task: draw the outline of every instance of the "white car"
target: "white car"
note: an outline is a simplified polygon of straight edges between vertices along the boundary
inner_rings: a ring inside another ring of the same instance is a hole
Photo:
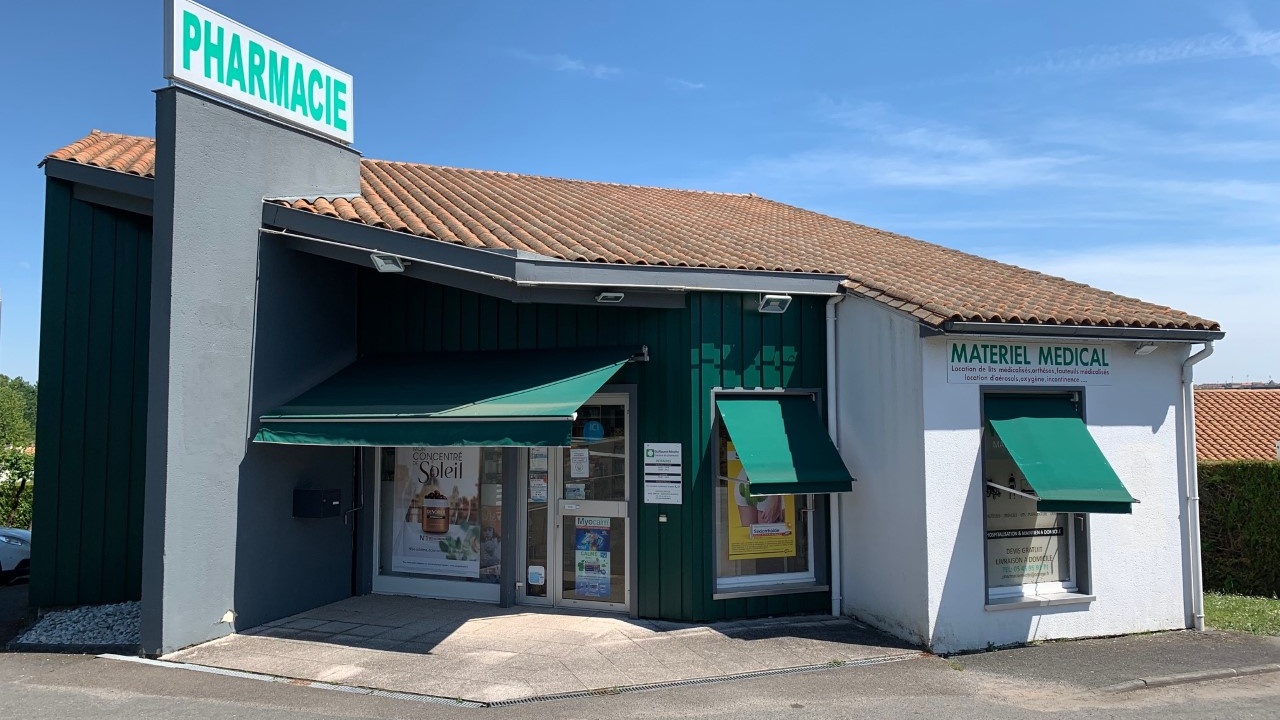
[[[31,539],[31,532],[25,529],[5,528],[0,528],[0,585],[4,585],[16,578],[29,574]]]

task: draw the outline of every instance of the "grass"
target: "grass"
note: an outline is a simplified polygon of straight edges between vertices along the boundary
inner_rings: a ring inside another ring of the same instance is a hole
[[[1238,631],[1261,635],[1280,636],[1280,599],[1275,598],[1255,597],[1217,593],[1205,593],[1205,602],[1206,624],[1217,629]]]

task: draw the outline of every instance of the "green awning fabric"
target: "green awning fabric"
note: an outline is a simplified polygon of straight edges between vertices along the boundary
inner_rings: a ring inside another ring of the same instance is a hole
[[[635,348],[594,348],[590,349],[389,355],[362,358],[283,406],[261,416],[261,427],[253,440],[268,443],[352,446],[569,446],[573,414],[637,352]]]
[[[717,399],[716,404],[723,422],[749,478],[750,492],[755,495],[850,492],[853,479],[830,439],[812,399],[806,395],[744,395]]]
[[[985,405],[988,420],[1039,499],[1037,508],[1041,512],[1066,512],[1128,514],[1135,500],[1124,486],[1092,437],[1071,401],[1059,398],[1011,397],[987,397]]]

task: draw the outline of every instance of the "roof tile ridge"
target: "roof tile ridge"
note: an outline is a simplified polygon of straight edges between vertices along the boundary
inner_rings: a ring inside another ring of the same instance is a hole
[[[737,193],[697,189],[667,187],[661,186],[563,177],[532,173],[472,168],[406,161],[386,160],[374,158],[363,158],[360,162],[381,163],[421,167],[430,169],[489,175],[551,181],[609,187],[654,190],[702,195],[746,198],[759,197],[752,193]]]

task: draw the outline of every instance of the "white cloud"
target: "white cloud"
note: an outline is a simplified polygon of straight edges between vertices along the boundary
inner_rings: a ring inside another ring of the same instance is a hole
[[[678,78],[668,78],[667,80],[668,84],[677,89],[687,91],[700,90],[706,87],[705,83],[700,83]]]
[[[596,63],[590,63],[559,53],[548,55],[535,54],[520,50],[511,50],[511,55],[525,61],[549,68],[555,71],[579,74],[595,79],[604,80],[614,79],[621,76],[623,72],[619,67]]]
[[[1101,71],[1178,62],[1221,60],[1255,57],[1272,58],[1280,54],[1280,31],[1260,29],[1255,24],[1248,28],[1237,21],[1231,34],[1208,34],[1192,37],[1152,41],[1146,43],[1083,47],[1047,54],[1037,59],[1014,67],[1009,74],[1067,73]]]
[[[1280,379],[1280,340],[1272,314],[1280,304],[1280,286],[1276,283],[1275,272],[1280,266],[1280,243],[1243,244],[1206,241],[1195,243],[1092,247],[1079,252],[996,251],[984,253],[990,257],[1174,308],[1219,321],[1228,336],[1216,345],[1215,354],[1196,368],[1196,382],[1213,382]]]

